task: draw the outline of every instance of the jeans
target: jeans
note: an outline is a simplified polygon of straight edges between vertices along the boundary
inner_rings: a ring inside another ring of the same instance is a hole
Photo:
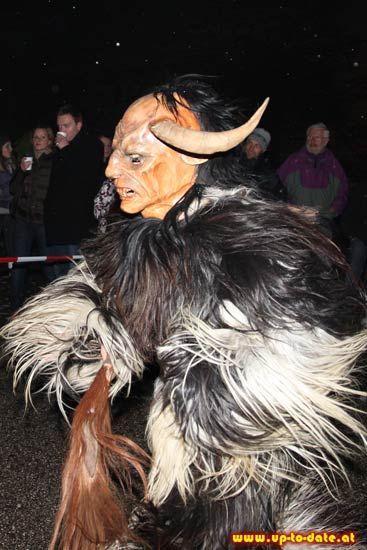
[[[34,254],[44,256],[47,254],[45,233],[44,225],[25,221],[21,219],[14,219],[12,253],[15,256],[30,256]],[[29,267],[26,263],[14,263],[10,273],[11,301],[12,310],[18,309],[24,303],[26,288],[26,284]],[[47,264],[42,264],[42,271],[47,282],[52,281],[52,272]]]
[[[2,251],[5,256],[10,256],[12,253],[12,232],[13,220],[9,214],[0,214],[0,240]]]
[[[47,255],[52,256],[67,256],[80,255],[80,249],[78,244],[60,244],[58,245],[52,245],[47,247]],[[67,273],[75,264],[71,261],[65,261],[59,262],[55,262],[49,265],[52,270],[52,280],[67,274]]]

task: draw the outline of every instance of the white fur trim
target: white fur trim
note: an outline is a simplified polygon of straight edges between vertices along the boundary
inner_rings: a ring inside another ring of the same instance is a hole
[[[5,353],[9,355],[9,367],[14,370],[14,388],[23,376],[27,375],[25,394],[27,402],[31,402],[31,388],[34,377],[40,376],[46,379],[42,389],[47,390],[49,396],[55,392],[59,407],[66,417],[62,395],[63,387],[68,386],[77,394],[86,392],[102,364],[100,349],[102,343],[110,357],[115,373],[115,377],[110,386],[110,394],[112,398],[126,385],[130,386],[133,373],[141,377],[144,367],[143,362],[136,351],[128,334],[118,321],[113,321],[112,328],[107,326],[102,314],[87,297],[78,297],[68,292],[69,283],[85,283],[94,291],[99,293],[99,288],[83,263],[67,275],[57,280],[27,302],[19,312],[1,331],[1,335],[5,340]],[[65,370],[65,364],[71,353],[78,357],[78,363]],[[78,366],[85,361],[84,366]]]
[[[166,500],[175,485],[185,503],[188,494],[193,494],[194,486],[194,479],[190,467],[195,458],[195,450],[191,447],[189,443],[184,441],[180,428],[175,419],[173,411],[171,407],[162,408],[162,400],[157,398],[158,391],[156,388],[156,394],[150,414],[147,427],[148,441],[152,454],[152,465],[149,477],[149,494],[152,501],[156,506],[160,505]],[[162,384],[158,382],[157,385]]]
[[[352,388],[351,375],[357,360],[366,348],[367,334],[365,330],[354,336],[342,339],[338,339],[319,329],[312,331],[294,325],[291,330],[276,331],[265,336],[249,327],[244,316],[235,307],[227,305],[223,317],[238,329],[242,325],[243,332],[230,329],[215,329],[188,312],[183,320],[184,328],[172,336],[159,350],[159,356],[169,364],[170,359],[185,354],[185,377],[180,383],[180,392],[185,397],[185,386],[188,373],[203,361],[207,362],[217,373],[236,405],[231,417],[233,426],[244,434],[244,444],[240,445],[232,439],[230,427],[226,440],[219,441],[214,433],[206,433],[193,416],[188,415],[186,439],[209,445],[220,454],[231,456],[235,459],[229,471],[230,476],[237,476],[238,460],[245,460],[241,467],[249,468],[249,462],[244,459],[250,456],[256,459],[250,466],[251,474],[260,484],[271,484],[274,476],[297,480],[295,464],[300,460],[306,461],[306,468],[316,472],[331,492],[335,486],[334,474],[345,474],[340,457],[365,448],[365,429],[352,414],[351,397],[366,394]],[[221,473],[210,464],[205,475],[214,477]],[[232,483],[221,480],[220,498],[225,497],[222,487],[228,487],[228,497]],[[341,426],[359,436],[359,442],[353,442]],[[245,436],[262,435],[253,445]],[[331,474],[327,475],[322,463],[330,468]],[[219,422],[221,412],[212,410]],[[278,427],[274,430],[274,420]]]

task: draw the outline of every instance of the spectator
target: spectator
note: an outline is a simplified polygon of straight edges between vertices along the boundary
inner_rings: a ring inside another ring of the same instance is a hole
[[[364,241],[356,236],[351,235],[348,239],[348,245],[345,251],[346,257],[351,267],[351,270],[354,276],[357,281],[362,282],[365,274],[366,269],[367,255],[367,247]]]
[[[47,255],[44,221],[44,203],[48,190],[53,157],[54,137],[53,130],[49,127],[39,125],[33,131],[32,135],[33,157],[22,157],[20,166],[14,175],[10,184],[10,188],[13,198],[11,205],[11,212],[14,219],[13,226],[13,248],[15,256],[31,256],[34,250],[38,255],[43,256]],[[11,274],[11,303],[13,310],[18,309],[24,302],[27,273],[27,266],[23,264],[14,264]],[[50,267],[44,264],[44,273],[47,281],[52,279]]]
[[[99,134],[99,138],[103,145],[104,149],[104,163],[106,167],[112,151],[112,139],[104,134]]]
[[[352,185],[350,187],[348,204],[340,218],[340,226],[341,234],[346,236],[341,247],[345,254],[350,264],[355,278],[360,281],[363,281],[366,270],[367,254],[367,246],[366,219],[365,215],[366,201],[362,185]]]
[[[321,122],[309,126],[306,133],[306,144],[298,151],[288,157],[278,170],[278,174],[283,184],[287,188],[288,200],[291,204],[312,207],[318,212],[321,229],[331,238],[336,238],[338,229],[336,221],[346,206],[348,197],[348,182],[344,170],[334,155],[327,147],[330,135],[328,128]]]
[[[267,152],[271,139],[270,133],[266,130],[262,128],[256,128],[248,137],[243,144],[240,157],[240,161],[246,171],[246,174],[252,178],[256,183],[261,192],[272,198],[285,200],[286,193],[283,185],[282,185],[276,172],[272,165],[270,158]]]
[[[49,255],[76,255],[80,253],[80,244],[83,238],[87,237],[91,229],[96,225],[93,213],[93,200],[99,188],[103,173],[103,145],[99,139],[88,134],[84,128],[82,114],[74,105],[65,105],[59,109],[57,116],[57,123],[59,130],[56,139],[56,145],[58,149],[55,154],[51,175],[49,189],[45,204],[45,215],[46,237]],[[72,262],[54,263],[54,277],[62,276],[72,267]]]
[[[10,200],[11,202],[10,185],[10,181],[15,168],[15,165],[12,156],[12,146],[10,138],[5,135],[0,135],[0,237],[3,242],[3,253],[8,257],[11,253],[11,243],[12,239],[11,234],[11,222],[9,210]]]

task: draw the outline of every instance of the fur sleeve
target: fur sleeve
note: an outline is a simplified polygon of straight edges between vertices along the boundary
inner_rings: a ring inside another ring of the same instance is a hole
[[[102,306],[101,294],[86,265],[82,263],[65,276],[57,280],[43,289],[40,293],[30,299],[2,329],[0,334],[4,340],[4,351],[8,361],[8,367],[14,371],[14,387],[26,375],[25,393],[27,402],[31,402],[32,383],[36,377],[42,378],[42,390],[46,390],[49,396],[55,394],[60,408],[64,414],[63,390],[75,397],[88,389],[101,365],[100,346],[103,344],[114,366],[115,377],[110,387],[110,394],[112,398],[126,385],[130,385],[133,375],[141,376],[144,366],[127,332],[113,313]]]

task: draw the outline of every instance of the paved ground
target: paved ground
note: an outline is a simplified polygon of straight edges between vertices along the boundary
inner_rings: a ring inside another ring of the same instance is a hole
[[[14,397],[11,378],[1,364],[0,374],[0,550],[47,550],[59,496],[60,472],[66,446],[67,429],[66,424],[55,406],[49,404],[43,395],[35,398],[36,411],[30,408],[26,413],[22,393]],[[152,386],[152,378],[147,377],[144,382],[134,387],[131,398],[118,402],[114,408],[113,431],[124,434],[144,446],[145,425]],[[7,275],[4,270],[0,274],[0,323],[4,323],[10,312],[8,282]],[[43,282],[38,273],[34,272],[31,278],[29,290],[34,292]]]

